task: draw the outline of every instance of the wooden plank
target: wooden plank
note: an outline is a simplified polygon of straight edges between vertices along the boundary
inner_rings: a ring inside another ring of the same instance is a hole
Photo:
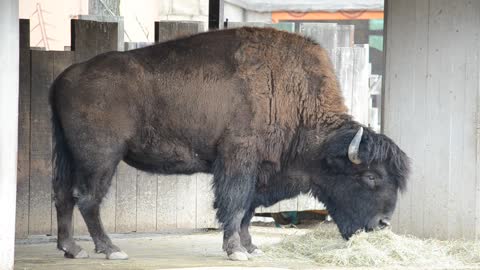
[[[479,36],[480,17],[479,19],[480,5],[464,0],[461,5],[446,1],[441,1],[430,6],[432,12],[441,8],[442,12],[437,18],[443,22],[438,25],[441,32],[450,38],[444,40],[441,51],[442,67],[437,67],[441,70],[443,77],[442,86],[445,90],[449,113],[450,119],[448,126],[450,130],[448,163],[450,168],[450,173],[448,177],[448,191],[446,199],[448,203],[448,221],[447,225],[448,231],[448,238],[471,238],[475,233],[475,208],[476,168],[474,160],[476,160],[476,149],[471,146],[476,145],[475,118],[478,106],[476,99],[479,85],[479,38],[475,41],[470,37]],[[459,50],[458,45],[458,40],[462,40],[463,49]],[[444,122],[444,128],[448,125]],[[450,64],[445,65],[445,61]]]
[[[176,194],[177,186],[176,182],[178,177],[175,175],[158,175],[157,208],[157,230],[168,229],[172,229],[177,227],[176,216],[176,202],[177,198]]]
[[[300,32],[301,34],[311,38],[315,41],[319,43],[322,47],[328,50],[334,50],[337,46],[338,43],[337,38],[337,23],[312,23],[300,23]]]
[[[275,204],[269,207],[263,207],[261,211],[263,212],[261,213],[276,213],[280,212],[280,204],[278,203]]]
[[[451,120],[449,105],[449,100],[448,88],[443,85],[447,83],[448,75],[443,72],[443,50],[440,49],[440,44],[445,44],[445,36],[442,32],[449,27],[446,21],[441,18],[442,9],[441,5],[434,5],[430,0],[429,7],[429,30],[428,37],[429,41],[428,62],[427,67],[428,71],[426,93],[429,102],[426,105],[426,119],[429,119],[429,123],[426,127],[427,141],[426,157],[437,157],[429,160],[424,164],[427,172],[425,202],[425,215],[424,219],[429,221],[424,223],[424,232],[425,236],[444,238],[448,237],[448,227],[447,225],[449,178],[451,171],[449,164],[449,154],[451,131],[448,125]]]
[[[354,25],[337,25],[337,47],[353,47],[354,43]]]
[[[279,204],[279,209],[281,212],[286,211],[297,211],[298,207],[298,202],[297,197],[289,199],[280,201]]]
[[[218,228],[218,224],[216,220],[216,212],[213,208],[214,196],[212,186],[212,175],[203,173],[199,173],[195,175],[197,183],[196,198],[196,229],[213,228]]]
[[[298,211],[315,210],[316,208],[316,202],[317,200],[310,195],[308,194],[301,194],[297,197],[298,199],[298,205],[297,209]]]
[[[71,20],[71,48],[75,53],[75,62],[81,62],[89,59],[101,53],[118,50],[118,27],[117,23],[109,22],[100,22],[81,20]]]
[[[100,23],[95,21],[96,25],[96,29],[95,33],[97,44],[96,50],[96,54],[99,54],[111,51],[116,51],[123,50],[123,47],[119,49],[118,40],[118,23],[111,23],[104,22]]]
[[[191,229],[196,227],[196,188],[196,180],[195,176],[181,175],[177,175],[176,206],[176,214],[177,228],[186,228]]]
[[[51,113],[48,101],[50,85],[53,79],[53,56],[51,52],[39,51],[32,51],[31,54],[31,117],[30,158],[31,162],[30,169],[30,187],[29,234],[51,234],[51,216],[52,212],[51,199],[52,153],[52,137],[50,117]]]
[[[187,21],[161,21],[159,22],[155,22],[155,42],[162,42],[174,39],[181,37],[190,35],[201,32],[204,29],[203,22]]]
[[[370,73],[368,60],[369,58],[369,50],[368,45],[356,45],[353,49],[353,78],[352,101],[351,113],[354,117],[354,119],[364,124],[368,124],[368,102],[370,97],[369,90],[369,86],[368,82]]]
[[[136,198],[137,190],[137,170],[129,166],[122,161],[117,167],[116,192],[116,232],[131,232],[136,230],[136,206],[137,202]]]
[[[345,103],[348,108],[350,113],[352,112],[352,108],[353,102],[352,104],[353,88],[353,63],[354,63],[353,59],[354,49],[352,48],[347,48],[341,47],[343,48],[335,48],[334,52],[336,56],[335,58],[336,64],[335,62],[336,69],[335,69],[339,84],[342,91],[343,96],[345,100]]]
[[[30,48],[30,23],[29,19],[20,19],[19,26],[19,43],[20,49],[25,49],[29,50]]]
[[[19,61],[20,65],[19,72],[19,105],[18,126],[17,183],[16,206],[16,221],[15,238],[24,238],[28,236],[29,196],[30,174],[30,97],[31,93],[30,80],[31,73],[30,66],[30,60],[29,39],[30,29],[29,20],[20,20],[20,55]]]
[[[97,54],[97,45],[96,32],[94,28],[94,22],[87,21],[81,20],[71,20],[71,50],[75,52],[75,62],[81,62],[85,61],[89,59]]]
[[[158,178],[157,175],[152,174],[140,171],[138,171],[137,178],[137,222],[136,220],[137,228],[137,232],[154,232],[156,229],[157,215],[156,217],[157,211],[156,207],[157,203]]]
[[[427,53],[428,43],[428,35],[424,34],[428,32],[428,20],[429,22],[428,9],[429,1],[417,1],[415,8],[410,16],[412,21],[407,24],[408,28],[402,34],[412,36],[416,43],[404,45],[408,50],[403,49],[405,53],[411,55],[415,69],[404,68],[400,71],[407,73],[410,78],[406,81],[402,82],[405,86],[405,94],[409,93],[414,100],[411,105],[407,105],[405,101],[400,105],[404,109],[399,113],[404,113],[402,124],[403,128],[412,130],[409,132],[403,131],[402,136],[405,142],[402,146],[409,156],[414,157],[412,175],[414,181],[410,181],[410,185],[408,194],[404,194],[402,200],[404,206],[401,212],[400,228],[404,231],[412,232],[418,235],[423,235],[424,229],[424,201],[426,189],[425,182],[426,177],[427,177],[424,164],[428,161],[425,155],[425,149],[422,147],[416,147],[413,141],[423,146],[428,145],[428,139],[425,132],[426,112],[426,104],[428,100],[426,93],[427,83],[424,76],[417,76],[414,74],[428,74],[427,65],[428,57]],[[417,30],[407,32],[410,27],[414,27]],[[399,56],[400,60],[404,62],[405,56]],[[418,119],[418,121],[408,122],[413,118]],[[413,124],[413,128],[409,127]]]
[[[15,232],[17,238],[28,236],[28,224],[30,167],[30,80],[30,53],[29,49],[30,29],[29,20],[21,19],[19,27],[20,48],[19,61],[20,68],[19,71],[19,105],[18,128],[18,143],[17,170],[16,219],[16,228]]]
[[[412,88],[410,76],[411,71],[399,63],[405,63],[404,59],[407,61],[413,61],[404,56],[413,56],[414,52],[410,43],[401,45],[396,40],[387,51],[392,62],[387,63],[387,81],[385,93],[385,102],[384,106],[385,110],[384,125],[383,127],[386,133],[392,130],[399,129],[403,110],[402,106],[407,106],[396,102],[402,98],[402,91],[408,91]],[[415,13],[413,9],[409,10],[410,3],[388,1],[391,8],[397,10],[389,18],[387,26],[392,28],[391,32],[387,32],[387,39],[390,43],[392,39],[402,36],[414,39],[411,35],[414,28],[412,24],[415,20],[411,17]],[[410,222],[410,217],[409,213],[411,198],[411,193],[406,193],[399,197],[398,205],[395,214],[393,222],[393,228],[398,232],[404,233]],[[402,145],[403,132],[396,132],[390,136],[398,144]],[[422,14],[423,10],[418,12]]]
[[[478,181],[478,138],[475,123],[478,123],[479,71],[478,39],[470,38],[479,35],[480,18],[477,16],[480,9],[480,3],[465,1],[426,1],[416,1],[416,5],[389,0],[386,10],[390,15],[387,25],[387,61],[385,107],[385,131],[412,157],[413,173],[409,183],[409,190],[400,201],[394,225],[404,231],[426,237],[453,238],[469,238],[476,234],[474,227],[478,227]],[[400,44],[402,40],[411,40],[409,44]],[[462,46],[458,46],[460,39]]]

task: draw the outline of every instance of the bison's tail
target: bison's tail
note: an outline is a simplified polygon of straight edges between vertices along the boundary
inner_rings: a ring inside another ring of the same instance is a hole
[[[52,123],[53,141],[53,153],[52,157],[53,173],[52,182],[56,198],[59,191],[72,192],[72,157],[65,139],[63,129],[59,117],[57,107],[58,105],[55,99],[55,94],[59,79],[58,79],[51,85],[49,101],[51,107],[52,115],[51,119]]]

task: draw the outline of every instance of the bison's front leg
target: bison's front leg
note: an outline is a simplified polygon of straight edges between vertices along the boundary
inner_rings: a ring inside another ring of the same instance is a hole
[[[256,159],[256,150],[248,147],[249,143],[243,143],[234,145],[230,144],[221,151],[219,156],[215,163],[214,176],[215,205],[217,209],[217,219],[222,225],[224,231],[223,248],[231,260],[248,260],[249,256],[247,249],[242,246],[240,235],[241,223],[246,213],[250,208],[254,193],[257,166]]]

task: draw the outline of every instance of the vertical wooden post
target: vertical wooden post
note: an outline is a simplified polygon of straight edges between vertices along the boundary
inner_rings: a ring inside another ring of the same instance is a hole
[[[0,212],[2,215],[2,220],[0,223],[0,269],[4,269],[8,270],[13,269],[14,257],[15,217],[16,195],[17,157],[18,123],[19,70],[19,34],[18,1],[14,0],[4,0],[0,2],[0,33],[3,43],[0,52],[0,59],[2,59],[2,65],[0,65],[0,121],[1,125],[0,132]]]

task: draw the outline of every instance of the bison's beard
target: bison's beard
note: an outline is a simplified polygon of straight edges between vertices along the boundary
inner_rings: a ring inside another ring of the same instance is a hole
[[[336,224],[342,237],[347,240],[354,234],[358,231],[365,230],[367,224],[359,217],[356,218],[351,216],[336,208],[331,202],[329,204],[328,202],[324,204],[326,204],[328,212]]]

